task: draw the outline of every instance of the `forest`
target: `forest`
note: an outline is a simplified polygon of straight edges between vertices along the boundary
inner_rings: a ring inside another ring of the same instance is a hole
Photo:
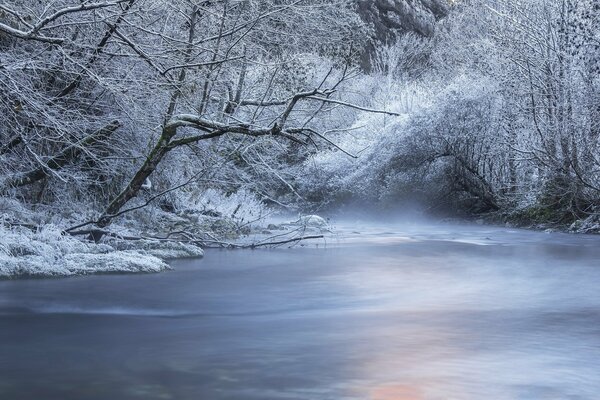
[[[66,275],[121,271],[153,271],[168,268],[165,258],[202,255],[204,247],[231,246],[243,235],[280,229],[268,219],[279,214],[299,216],[297,226],[325,224],[324,217],[355,208],[386,214],[416,207],[434,218],[482,219],[491,223],[588,233],[600,231],[600,3],[592,0],[239,0],[0,0],[0,277]],[[315,233],[309,228],[290,241]]]

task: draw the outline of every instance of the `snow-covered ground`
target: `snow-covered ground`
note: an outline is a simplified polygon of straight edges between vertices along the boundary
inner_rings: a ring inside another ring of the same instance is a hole
[[[33,225],[25,226],[12,226],[8,224],[0,224],[0,280],[23,277],[64,277],[78,275],[113,273],[152,273],[171,269],[166,260],[179,258],[202,257],[205,253],[199,246],[190,244],[184,240],[178,242],[177,235],[168,240],[143,239],[139,240],[122,240],[106,236],[101,243],[95,243],[65,234],[63,227],[50,223],[38,225],[42,228],[32,229]],[[307,237],[318,238],[322,235],[330,236],[333,234],[327,221],[321,217],[314,215],[291,217],[285,219],[262,221],[247,225],[242,230],[226,218],[197,215],[177,215],[163,212],[156,215],[153,219],[155,231],[166,237],[169,232],[180,230],[200,235],[201,232],[213,232],[206,241],[206,245],[213,247],[276,246],[280,245],[293,246],[301,242]],[[112,227],[123,235],[143,237],[140,230],[124,226]]]
[[[145,240],[126,242],[115,241],[99,244],[90,243],[62,234],[60,229],[53,225],[48,225],[38,232],[34,232],[26,228],[7,228],[0,225],[0,278],[33,277],[51,277],[106,273],[118,273],[157,272],[170,269],[165,259],[187,257],[202,257],[203,251],[198,247],[176,242],[162,242]]]

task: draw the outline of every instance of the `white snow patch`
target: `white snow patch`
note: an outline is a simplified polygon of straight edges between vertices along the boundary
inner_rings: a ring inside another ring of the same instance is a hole
[[[301,217],[296,221],[291,224],[296,225],[300,225],[310,227],[322,228],[328,225],[327,221],[323,218],[317,215],[306,215],[308,216],[303,216]]]
[[[110,245],[89,243],[83,242],[75,238],[63,235],[58,227],[52,225],[48,225],[38,232],[34,232],[25,228],[14,228],[10,229],[0,226],[0,278],[6,278],[24,276],[38,277],[69,276],[81,274],[108,273],[159,272],[170,268],[168,264],[157,256],[162,251],[165,256],[167,249],[160,249],[154,254],[143,249],[116,249]],[[201,248],[194,251],[190,247],[177,244],[169,255],[201,255]]]
[[[37,255],[31,255],[15,257],[0,255],[0,278],[23,277],[53,277],[107,273],[159,272],[170,268],[168,264],[156,257],[135,252],[116,251],[107,254],[73,253],[50,261],[45,257]]]
[[[163,259],[167,259],[193,257],[203,257],[204,252],[200,247],[185,243],[174,241],[142,240],[136,241],[119,241],[109,242],[116,250],[127,250],[136,251]]]

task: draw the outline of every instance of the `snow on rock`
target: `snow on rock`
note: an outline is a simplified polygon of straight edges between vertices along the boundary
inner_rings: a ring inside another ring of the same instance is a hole
[[[327,221],[323,218],[317,215],[306,215],[308,216],[303,216],[301,217],[296,221],[291,224],[296,225],[305,226],[309,227],[322,228],[328,225]]]
[[[592,214],[587,218],[583,220],[579,220],[575,222],[570,226],[569,230],[573,232],[582,233],[600,233],[600,214]]]

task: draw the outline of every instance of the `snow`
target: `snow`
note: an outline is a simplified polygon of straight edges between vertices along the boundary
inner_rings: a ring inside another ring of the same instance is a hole
[[[0,278],[29,277],[58,277],[104,273],[148,273],[164,271],[170,268],[165,259],[184,257],[202,257],[204,252],[198,247],[180,242],[162,242],[150,240],[130,241],[111,240],[106,244],[97,244],[85,242],[69,236],[62,235],[60,229],[52,225],[48,225],[38,232],[34,232],[25,228],[12,228],[0,227]]]
[[[569,230],[573,232],[582,233],[600,233],[600,214],[594,214],[583,220],[579,220],[575,222],[570,226]]]
[[[159,272],[171,268],[164,261],[156,257],[133,251],[116,251],[105,254],[81,253],[72,253],[50,260],[46,256],[36,255],[31,255],[15,257],[0,254],[0,278],[31,277],[61,277],[105,273],[120,273]]]
[[[308,215],[300,217],[297,221],[296,221],[292,224],[297,225],[301,225],[303,226],[320,228],[327,226],[327,221],[323,218],[317,215]]]
[[[119,241],[109,242],[116,250],[135,251],[163,259],[168,259],[194,257],[202,257],[205,253],[200,247],[184,243],[173,241],[138,240],[140,241]]]

